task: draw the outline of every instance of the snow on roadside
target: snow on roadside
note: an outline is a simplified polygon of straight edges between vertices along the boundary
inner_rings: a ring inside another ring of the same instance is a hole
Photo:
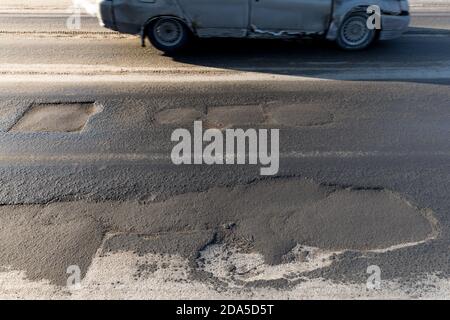
[[[302,268],[301,261],[291,262],[275,267],[264,265],[257,256],[250,254],[237,254],[232,251],[231,255],[221,246],[207,249],[203,252],[203,258],[209,267],[200,266],[200,270],[208,272],[219,266],[218,270],[214,271],[219,278],[205,279],[193,277],[187,260],[175,255],[148,254],[139,256],[131,252],[104,253],[99,250],[79,288],[59,287],[45,281],[33,282],[27,279],[24,272],[9,270],[0,270],[0,299],[173,299],[196,299],[200,300],[223,299],[392,299],[450,299],[450,281],[431,275],[406,286],[394,281],[381,281],[381,290],[368,290],[365,284],[336,283],[322,279],[303,279],[294,285],[286,288],[270,286],[249,286],[249,281],[234,281],[240,279],[229,277],[220,262],[226,260],[237,264],[236,272],[254,263],[258,263],[247,280],[273,280],[286,274],[292,273],[293,268],[298,267],[300,271],[313,269],[327,264],[328,254],[312,250],[312,260],[306,259]],[[298,248],[293,253],[295,257],[307,248]],[[246,265],[238,265],[244,261]]]

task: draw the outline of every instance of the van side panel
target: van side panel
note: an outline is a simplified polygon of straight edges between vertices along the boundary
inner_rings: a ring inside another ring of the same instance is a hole
[[[261,1],[252,0],[251,25],[257,29],[278,32],[278,31],[309,33],[324,33],[328,28],[331,17],[333,5],[333,0],[259,0]]]
[[[191,23],[197,34],[202,37],[241,37],[246,35],[248,29],[249,17],[249,0],[177,0],[183,12]]]

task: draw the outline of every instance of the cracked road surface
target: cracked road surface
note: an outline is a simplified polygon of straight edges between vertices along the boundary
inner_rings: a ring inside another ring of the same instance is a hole
[[[325,43],[244,42],[200,42],[194,51],[178,57],[166,57],[152,48],[141,49],[135,37],[121,36],[98,28],[88,16],[81,32],[66,34],[63,23],[67,16],[56,2],[38,11],[16,6],[8,0],[0,11],[0,297],[9,298],[241,298],[381,298],[450,297],[450,274],[450,138],[450,33],[450,10],[443,6],[415,8],[412,30],[398,41],[384,43],[362,53],[344,53]],[[170,161],[172,131],[180,126],[192,130],[194,120],[201,120],[212,128],[280,128],[280,171],[276,177],[260,177],[258,166],[175,166]],[[381,267],[381,290],[367,290],[367,267],[375,265]],[[66,286],[72,265],[80,270],[81,286]]]

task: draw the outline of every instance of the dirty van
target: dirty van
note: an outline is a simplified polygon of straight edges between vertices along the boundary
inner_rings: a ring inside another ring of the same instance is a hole
[[[274,38],[289,39],[307,37],[322,37],[337,43],[339,47],[348,50],[359,50],[367,48],[376,40],[386,40],[400,37],[408,27],[410,20],[408,0],[100,0],[99,17],[105,27],[122,33],[133,34],[140,34],[144,46],[146,37],[157,49],[167,52],[174,52],[184,48],[193,37],[204,38]],[[369,19],[374,18],[374,13],[380,22],[374,28],[368,24]]]

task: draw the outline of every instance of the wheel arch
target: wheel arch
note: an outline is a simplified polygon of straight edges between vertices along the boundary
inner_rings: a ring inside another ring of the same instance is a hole
[[[326,38],[333,41],[337,39],[339,29],[343,21],[350,15],[359,12],[367,12],[367,8],[373,5],[378,5],[381,9],[383,11],[385,7],[386,0],[335,0],[333,8],[333,12],[332,17],[329,28],[326,35]]]
[[[160,19],[164,18],[168,18],[177,20],[184,24],[192,34],[196,35],[196,31],[194,26],[188,21],[187,20],[176,15],[164,14],[160,14],[162,15],[157,15],[150,18],[142,25],[142,30],[145,37],[147,34],[147,28],[153,23]]]

